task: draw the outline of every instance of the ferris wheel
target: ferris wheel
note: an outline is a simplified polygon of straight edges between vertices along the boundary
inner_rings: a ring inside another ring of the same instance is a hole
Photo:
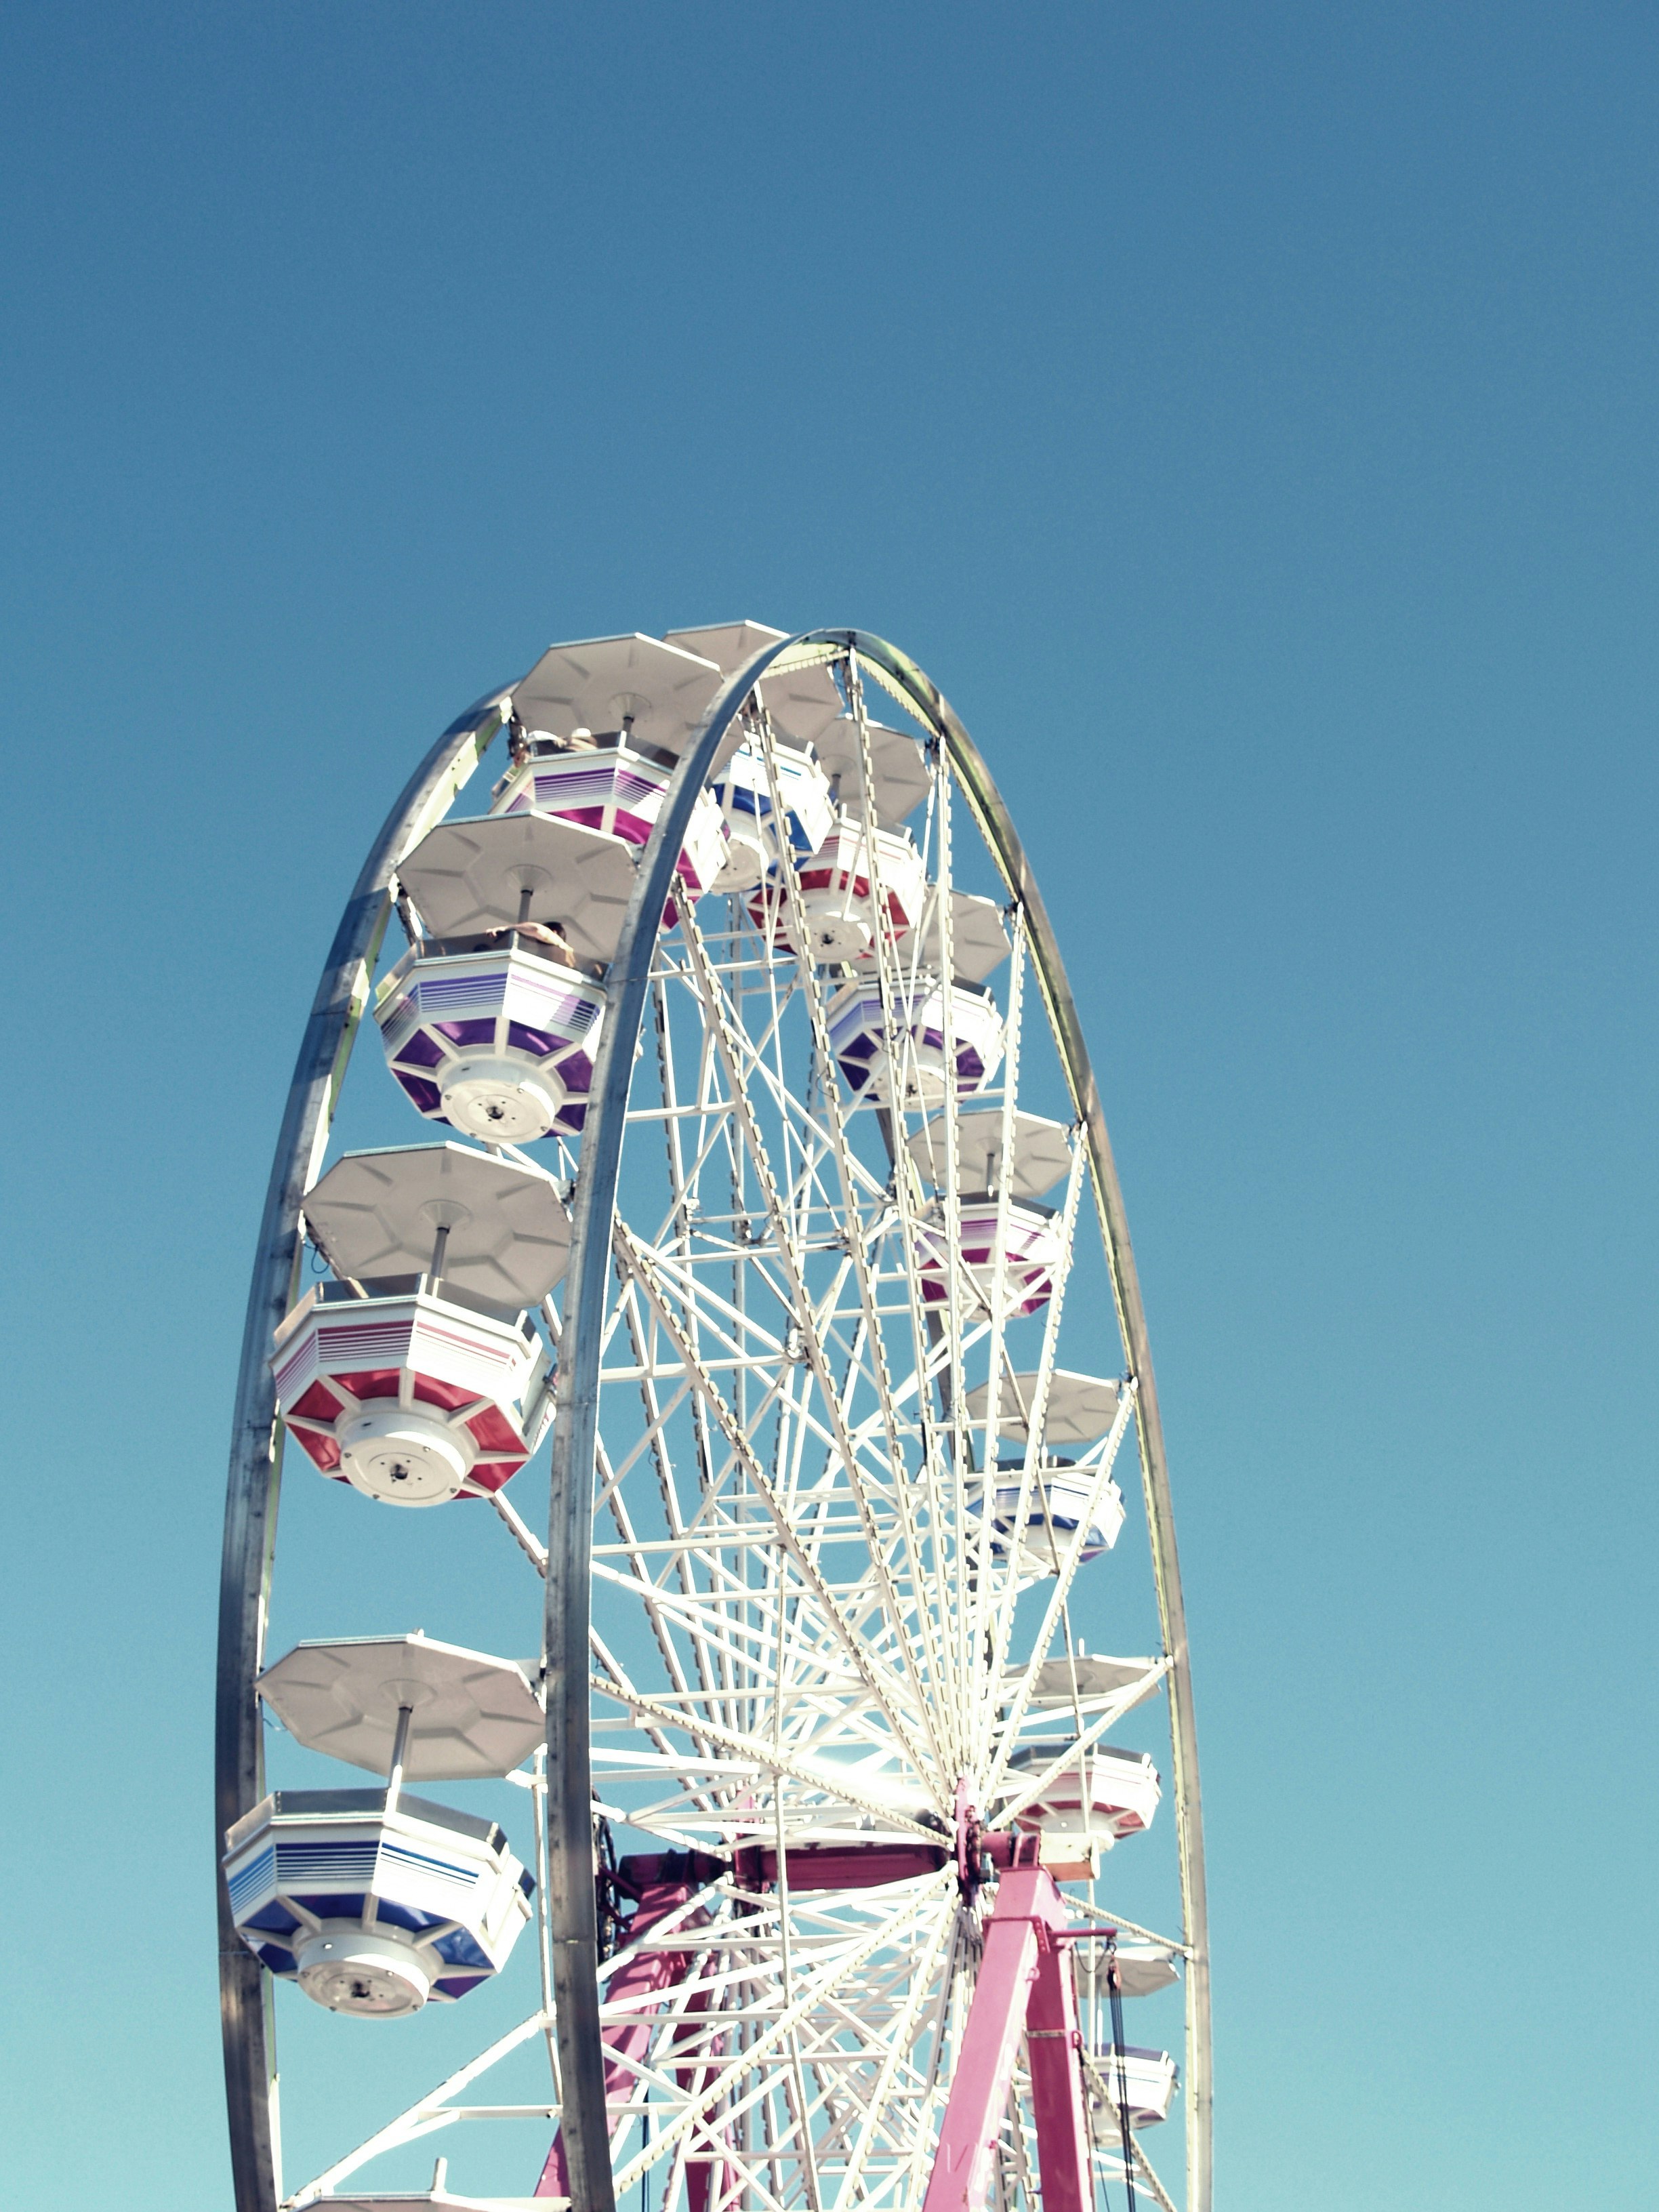
[[[238,2210],[641,2205],[641,2212],[1033,2212],[1140,2204],[1211,2212],[1209,1994],[1199,1787],[1185,1630],[1165,1459],[1139,1292],[1100,1101],[1057,945],[1020,842],[979,752],[936,688],[902,652],[858,630],[784,634],[750,623],[562,644],[453,723],[411,776],[368,856],[330,951],[290,1091],[263,1220],[239,1381],[221,1592],[216,1816],[226,2070]],[[374,1034],[380,1121],[401,1092],[403,1142],[350,1145],[352,1046]],[[495,1649],[410,1620],[448,1572]],[[266,1622],[321,1590],[351,1605],[273,1657]],[[276,2098],[276,2026],[295,2050]]]

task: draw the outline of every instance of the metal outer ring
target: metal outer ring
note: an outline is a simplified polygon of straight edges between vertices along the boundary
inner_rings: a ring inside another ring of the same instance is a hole
[[[854,633],[859,652],[886,670],[908,696],[921,720],[936,730],[1009,892],[1024,906],[1035,971],[1057,1038],[1073,1107],[1085,1127],[1120,1328],[1139,1387],[1137,1408],[1144,1494],[1162,1634],[1171,1663],[1169,1677],[1174,1795],[1188,1981],[1185,2063],[1188,2212],[1212,2212],[1212,2072],[1209,1943],[1199,1765],[1188,1638],[1166,1451],[1139,1284],[1109,1133],[1081,1025],[1052,926],[1011,817],[975,744],[942,695],[913,661],[884,641]]]
[[[275,2212],[278,2195],[275,2049],[270,1979],[236,1933],[221,1863],[225,1831],[264,1796],[263,1732],[253,1685],[262,1668],[280,1485],[282,1441],[268,1358],[275,1328],[294,1302],[301,1255],[301,1202],[319,1164],[391,909],[390,878],[398,862],[445,812],[501,726],[501,691],[482,700],[448,727],[416,769],[390,812],[354,886],[324,966],[289,1088],[263,1212],[245,1324],[234,1413],[222,1552],[217,1653],[214,1860],[217,1888],[221,2013],[236,2212]]]
[[[1212,2212],[1210,1991],[1200,1799],[1188,1656],[1164,1445],[1139,1282],[1104,1116],[1059,947],[1012,821],[971,738],[931,680],[896,647],[858,629],[802,632],[763,649],[724,686],[676,772],[639,870],[616,957],[574,1212],[567,1326],[555,1417],[547,1582],[549,1906],[563,2099],[562,2119],[573,2200],[594,2212],[614,2212],[600,2037],[592,1855],[588,1656],[592,1489],[596,1454],[599,1343],[626,1103],[656,939],[689,818],[722,738],[751,688],[779,655],[813,644],[848,648],[886,673],[943,747],[1012,897],[1024,904],[1035,970],[1060,1049],[1073,1109],[1085,1132],[1120,1327],[1139,1387],[1138,1429],[1155,1579],[1170,1676],[1176,1817],[1188,1963],[1186,2069],[1188,2212]],[[262,1660],[280,1472],[280,1440],[265,1351],[298,1284],[300,1199],[319,1158],[390,911],[389,880],[398,860],[441,815],[501,725],[499,692],[459,717],[432,750],[394,806],[354,888],[323,973],[291,1087],[269,1187],[245,1330],[234,1427],[222,1577],[216,1744],[216,1869],[223,1832],[264,1794],[262,1738],[252,1686]],[[236,1934],[219,1875],[222,2014],[237,2212],[276,2212],[274,2055],[267,1978]]]

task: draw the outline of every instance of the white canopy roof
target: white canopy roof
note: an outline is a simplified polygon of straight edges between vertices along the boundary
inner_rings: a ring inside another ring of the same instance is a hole
[[[400,865],[398,873],[429,929],[441,938],[483,932],[520,919],[560,924],[579,956],[605,964],[614,957],[636,872],[632,848],[600,832],[529,811],[447,822],[436,826]],[[521,892],[527,888],[532,894],[528,914],[520,915]]]
[[[1014,1197],[1039,1198],[1066,1173],[1071,1164],[1068,1135],[1064,1125],[1018,1110],[1014,1115],[1009,1191]],[[958,1189],[966,1194],[996,1188],[1001,1158],[1003,1115],[1000,1108],[961,1112],[957,1117]],[[942,1188],[946,1173],[946,1116],[939,1113],[910,1136],[906,1146],[921,1174]]]
[[[558,2206],[568,2204],[569,2199],[515,2196],[492,2196],[486,2197],[459,2194],[447,2187],[425,2192],[329,2194],[309,2201],[321,2212],[557,2212]]]
[[[672,630],[665,634],[665,642],[716,664],[723,678],[733,674],[766,645],[776,643],[789,634],[749,619],[696,629]]]
[[[1036,1668],[1031,1698],[1034,1707],[1068,1706],[1073,1702],[1073,1688],[1079,1699],[1105,1698],[1146,1677],[1161,1663],[1153,1657],[1120,1657],[1080,1653],[1071,1659],[1059,1657],[1042,1662]]]
[[[868,732],[874,784],[872,797],[878,820],[883,827],[896,828],[927,795],[929,772],[917,737],[872,721]],[[842,805],[857,810],[863,798],[862,757],[854,720],[837,709],[836,714],[811,733],[796,729],[787,711],[774,710],[787,728],[814,743],[826,775],[838,783],[838,797]],[[819,674],[829,685],[828,671],[809,671],[786,682],[802,681],[806,674]]]
[[[1011,943],[998,905],[991,898],[961,891],[952,891],[951,903],[952,977],[979,984],[1008,956]],[[935,967],[942,965],[943,945],[938,899],[938,885],[930,885],[922,916],[915,932],[908,932],[898,940],[902,957],[910,956],[917,934],[922,939],[921,961]]]
[[[429,1639],[418,1632],[410,1635],[303,1642],[264,1672],[256,1686],[292,1736],[307,1747],[384,1776],[390,1768],[398,1709],[412,1708],[404,1774],[409,1782],[475,1778],[508,1773],[542,1741],[544,1712],[521,1668],[509,1661]]]
[[[1109,1431],[1115,1419],[1121,1387],[1115,1379],[1086,1376],[1055,1369],[1051,1380],[1042,1442],[1048,1447],[1096,1441]],[[1025,1410],[1034,1402],[1039,1378],[1036,1372],[1003,1378],[1004,1387],[999,1396],[999,1434],[1024,1443],[1028,1434]],[[978,1384],[965,1395],[970,1419],[984,1421],[989,1398],[989,1384]]]
[[[637,634],[551,646],[513,691],[513,709],[526,729],[568,738],[578,727],[598,732],[628,729],[634,739],[678,755],[696,732],[722,679],[716,663],[669,642]]]
[[[422,1273],[430,1268],[439,1228],[448,1228],[443,1277],[461,1288],[505,1305],[529,1306],[544,1297],[566,1271],[571,1233],[569,1214],[552,1178],[538,1169],[451,1142],[347,1153],[306,1195],[302,1206],[313,1237],[337,1274],[356,1278]]]
[[[1127,1997],[1148,1996],[1173,1984],[1179,1978],[1175,1953],[1167,1947],[1148,1943],[1120,1941],[1116,1948],[1116,1960],[1122,1995]]]

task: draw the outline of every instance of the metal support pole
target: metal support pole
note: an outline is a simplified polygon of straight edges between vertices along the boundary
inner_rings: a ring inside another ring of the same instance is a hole
[[[952,2081],[935,2162],[924,2203],[924,2212],[983,2212],[991,2179],[992,2150],[1006,2107],[1017,2049],[1038,1960],[1038,1934],[1034,1922],[1010,1918],[988,1927],[969,2019]]]
[[[1033,1989],[1047,1950],[1054,1971],[1067,1971],[1053,1953],[1053,1932],[1066,1924],[1066,1911],[1052,1876],[1043,1867],[1012,1867],[998,1883],[995,1902],[984,1928],[984,1948],[951,2085],[922,2212],[982,2212],[991,2183],[991,2158],[1009,2103],[1009,2087]],[[1048,2199],[1048,2159],[1043,2158],[1044,2204]],[[1059,2198],[1052,2212],[1073,2212],[1072,2204]],[[1074,2091],[1082,2105],[1081,2074]]]
[[[384,1806],[385,1815],[390,1816],[397,1810],[402,1790],[409,1738],[413,1715],[413,1707],[401,1704],[398,1710],[395,1735]]]
[[[1070,1948],[1049,1942],[1041,1951],[1028,2012],[1028,2049],[1040,2166],[1043,2212],[1090,2212],[1092,2196],[1091,2147],[1080,2057],[1080,2038]]]
[[[1066,1926],[1066,1907],[1051,1875],[1041,1867],[1017,1867],[1003,1874],[985,1930],[983,1951],[922,2212],[984,2212],[992,2177],[994,2148],[1006,2113],[1020,2035],[1031,2017],[1033,2079],[1045,2212],[1089,2212],[1089,2179],[1086,2118],[1074,2038],[1075,2017],[1068,1961],[1054,1939]]]

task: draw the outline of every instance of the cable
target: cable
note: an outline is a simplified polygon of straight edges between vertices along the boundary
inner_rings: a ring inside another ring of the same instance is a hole
[[[1129,2103],[1121,1984],[1115,1936],[1108,1943],[1106,1970],[1118,2087],[1117,2100],[1127,2212],[1138,2212],[1134,2179],[1134,2160]]]

